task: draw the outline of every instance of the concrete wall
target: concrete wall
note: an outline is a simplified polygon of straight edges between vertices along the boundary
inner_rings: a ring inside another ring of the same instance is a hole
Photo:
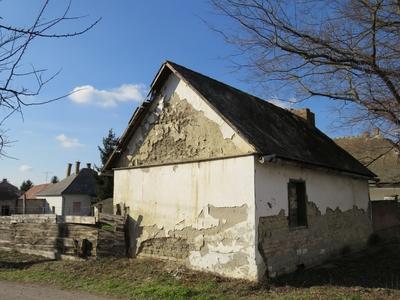
[[[255,263],[255,253],[254,184],[254,161],[253,156],[247,156],[210,161],[123,170],[116,170],[114,176],[114,204],[122,202],[129,207],[129,212],[136,225],[135,231],[138,235],[132,246],[139,255],[149,255],[179,259],[184,261],[190,267],[196,269],[215,272],[226,276],[256,280],[258,275]]]
[[[400,187],[370,187],[370,195],[371,201],[378,200],[385,200],[385,197],[392,197],[397,196],[397,197],[400,202]]]
[[[285,165],[279,165],[272,163],[261,164],[257,161],[255,170],[256,226],[258,230],[259,248],[257,259],[260,275],[267,266],[270,277],[293,271],[299,266],[303,265],[307,266],[320,263],[328,257],[350,249],[354,250],[364,246],[372,231],[370,216],[368,212],[369,206],[368,185],[367,181],[327,172]],[[289,179],[300,179],[305,181],[306,185],[307,208],[308,228],[289,228],[288,221],[288,185]]]

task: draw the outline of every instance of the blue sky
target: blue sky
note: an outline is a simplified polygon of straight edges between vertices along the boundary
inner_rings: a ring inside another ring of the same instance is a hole
[[[226,45],[220,35],[210,29],[202,19],[206,20],[217,26],[227,26],[226,20],[216,15],[207,1],[152,0],[136,1],[85,0],[72,2],[72,14],[88,16],[75,24],[67,23],[59,28],[59,32],[75,30],[83,27],[101,17],[101,22],[89,32],[81,36],[68,39],[39,40],[33,44],[24,60],[24,64],[33,64],[38,68],[48,68],[48,75],[61,69],[61,73],[44,90],[38,100],[44,100],[62,95],[80,87],[87,87],[84,91],[73,96],[44,106],[28,107],[24,109],[24,122],[17,113],[7,122],[8,134],[15,142],[6,152],[17,159],[0,158],[0,178],[7,178],[18,187],[23,180],[30,179],[37,184],[45,182],[47,171],[49,178],[54,175],[64,178],[67,163],[79,160],[84,164],[88,162],[95,164],[99,164],[99,154],[97,148],[109,128],[113,128],[118,135],[122,133],[132,113],[136,108],[159,67],[166,59],[174,61],[251,93],[256,93],[256,88],[249,83],[243,80],[246,76],[245,72],[233,72],[229,57],[233,52],[232,47]],[[23,25],[33,19],[43,1],[5,0],[0,2],[1,16],[4,23]],[[324,100],[306,103],[316,114],[317,126],[330,135],[338,134],[331,129],[332,116],[331,109]],[[68,1],[60,1],[51,2],[49,13],[57,15],[62,12]]]

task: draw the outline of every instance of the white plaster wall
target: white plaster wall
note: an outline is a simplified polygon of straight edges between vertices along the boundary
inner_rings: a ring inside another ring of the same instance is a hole
[[[273,163],[266,163],[262,164],[257,161],[255,163],[255,191],[256,221],[256,229],[258,229],[258,221],[260,217],[278,215],[281,210],[285,210],[285,215],[288,216],[288,192],[287,185],[290,179],[301,179],[305,181],[306,185],[306,192],[308,201],[315,203],[323,216],[328,208],[333,210],[338,208],[342,211],[350,210],[355,206],[366,211],[368,210],[369,202],[368,180],[355,178],[321,170],[311,169]],[[257,262],[262,267],[263,261],[257,250]]]
[[[43,197],[46,201],[46,213],[52,213],[52,208],[54,205],[55,209],[55,214],[60,215],[62,215],[63,211],[62,209],[63,205],[63,201],[62,196],[45,196]]]
[[[224,245],[222,240],[216,236],[206,255],[202,254],[198,251],[191,251],[188,260],[191,267],[198,269],[216,272],[226,276],[257,280],[257,271],[255,263],[255,246],[254,191],[254,156],[241,157],[202,162],[171,165],[121,170],[116,170],[114,176],[114,204],[123,202],[129,207],[130,215],[136,220],[142,215],[141,226],[155,226],[168,236],[169,231],[180,230],[184,228],[202,229],[211,228],[219,225],[217,221],[206,214],[208,205],[219,207],[236,207],[247,206],[247,220],[239,223],[229,229],[229,234],[234,237],[241,237],[247,241],[246,245]],[[231,269],[222,265],[229,264],[237,252],[247,253],[247,261],[240,262],[243,266],[237,266]],[[204,215],[200,217],[202,210]]]
[[[74,215],[87,216],[91,214],[91,198],[89,195],[71,194],[67,194],[69,195],[64,195],[64,215]],[[76,202],[80,202],[81,204],[81,210],[78,214],[73,212],[73,203]]]

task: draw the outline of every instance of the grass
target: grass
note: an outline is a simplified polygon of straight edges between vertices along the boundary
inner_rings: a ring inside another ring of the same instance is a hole
[[[278,278],[272,281],[256,284],[245,281],[228,279],[210,274],[190,271],[175,263],[150,259],[109,259],[78,261],[52,261],[44,258],[12,252],[0,252],[0,280],[5,280],[43,284],[67,289],[80,290],[92,293],[130,299],[255,299],[400,299],[400,245],[391,245],[383,247],[376,247],[362,253],[350,254],[330,262],[321,267],[303,270],[296,273]]]

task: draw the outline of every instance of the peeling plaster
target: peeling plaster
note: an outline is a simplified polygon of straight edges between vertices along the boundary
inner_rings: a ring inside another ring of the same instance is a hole
[[[218,124],[205,117],[203,112],[195,110],[189,102],[185,99],[180,99],[175,92],[168,101],[162,101],[164,106],[157,116],[153,113],[144,126],[148,131],[145,136],[144,140],[138,139],[135,150],[127,155],[129,166],[136,166],[177,162],[190,159],[194,160],[226,156],[231,156],[245,153],[238,148],[229,138],[224,138],[222,133]]]
[[[339,254],[344,247],[350,247],[357,250],[365,246],[369,236],[372,232],[371,223],[367,211],[354,205],[352,209],[343,211],[337,207],[334,209],[327,207],[324,215],[314,202],[307,201],[307,216],[308,224],[307,228],[289,228],[285,210],[281,209],[278,215],[261,217],[260,218],[258,229],[258,249],[262,257],[269,276],[275,276],[290,272],[295,271],[298,265],[311,266],[322,262],[331,256]]]
[[[145,226],[140,230],[144,233],[138,238],[139,245],[139,251],[158,253],[162,253],[163,250],[152,250],[144,249],[144,247],[152,247],[154,241],[157,248],[160,244],[155,237],[166,243],[168,239],[172,239],[176,241],[180,241],[180,246],[183,242],[188,246],[189,252],[188,256],[182,254],[180,250],[176,249],[177,256],[180,258],[186,258],[186,263],[195,268],[201,265],[203,270],[217,271],[230,276],[234,273],[239,277],[248,276],[250,260],[249,253],[253,247],[251,231],[247,222],[248,214],[248,206],[244,205],[237,207],[216,207],[212,205],[208,205],[201,210],[198,216],[198,222],[190,226],[185,226],[185,219],[177,224],[174,230],[169,230],[165,235],[165,230],[156,226]]]

